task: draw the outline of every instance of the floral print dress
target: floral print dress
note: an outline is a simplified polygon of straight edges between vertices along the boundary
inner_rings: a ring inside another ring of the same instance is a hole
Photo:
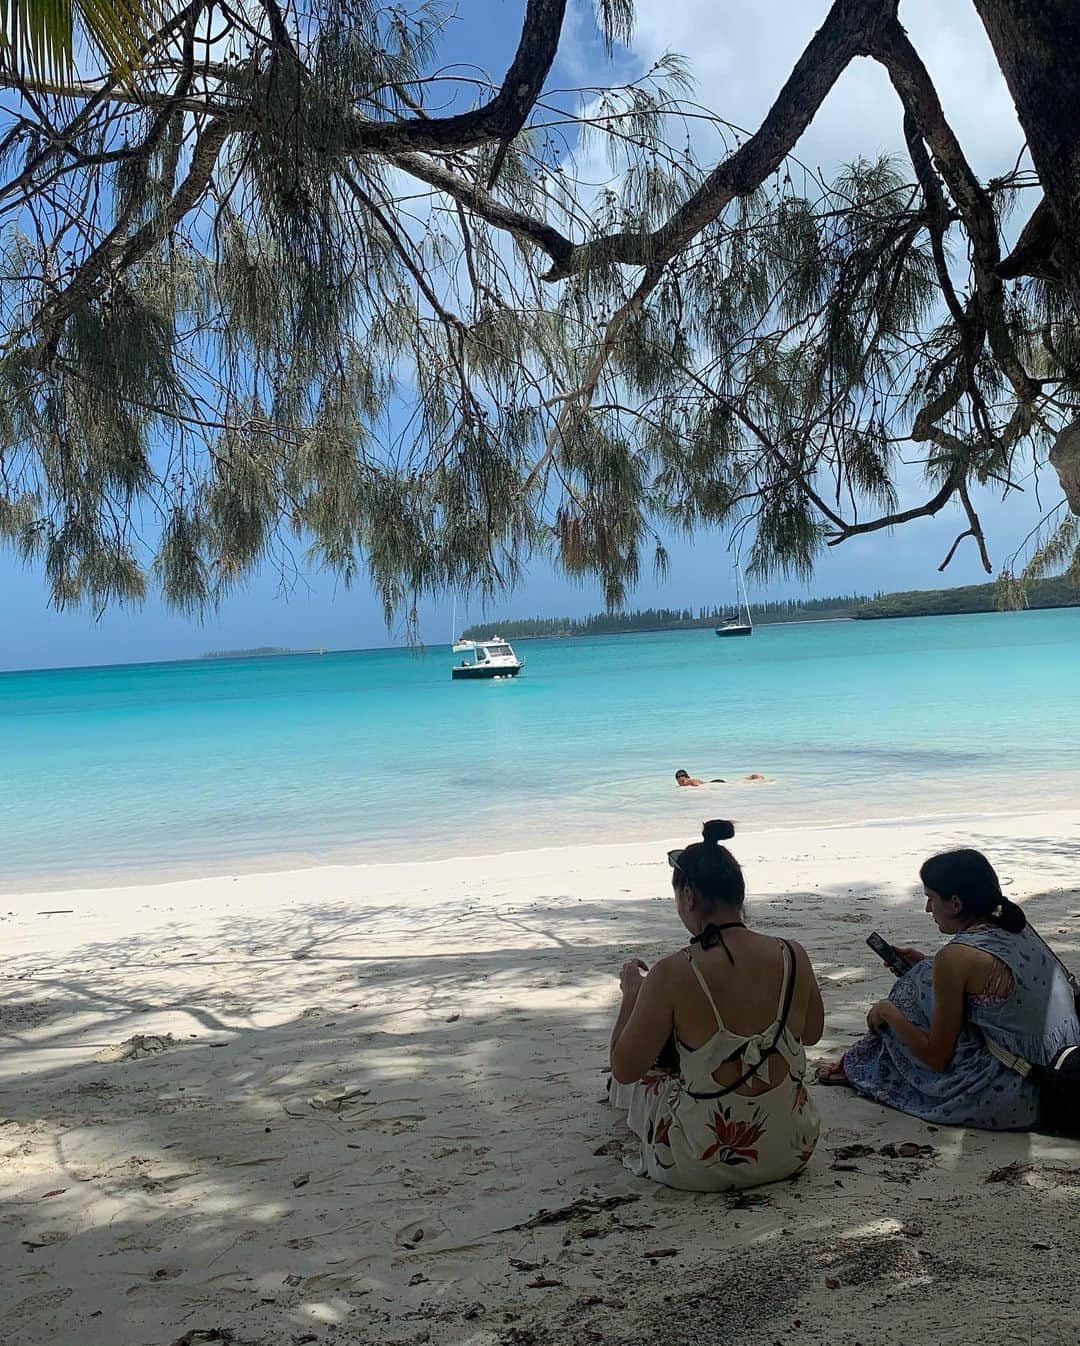
[[[640,1140],[640,1159],[627,1165],[636,1173],[677,1189],[709,1192],[756,1186],[792,1177],[804,1168],[815,1150],[821,1122],[805,1086],[806,1060],[801,1040],[786,1027],[776,1043],[789,1072],[778,1085],[756,1095],[722,1091],[712,1074],[723,1062],[736,1059],[741,1071],[754,1070],[751,1078],[769,1082],[769,1054],[781,1020],[789,981],[795,974],[792,955],[786,942],[783,947],[784,973],[776,1018],[763,1032],[747,1037],[727,1030],[704,977],[689,950],[686,955],[716,1018],[717,1033],[695,1051],[678,1042],[679,1074],[656,1070],[628,1086],[611,1081],[609,1096],[614,1106],[627,1111],[627,1124]]]
[[[1046,945],[1029,927],[1015,934],[990,925],[981,925],[955,935],[951,942],[979,948],[993,956],[1008,973],[1004,995],[968,997],[964,1023],[951,1060],[943,1071],[932,1071],[889,1029],[865,1036],[849,1049],[842,1061],[847,1079],[860,1094],[935,1124],[956,1125],[991,1130],[1027,1130],[1039,1124],[1038,1087],[997,1060],[987,1047],[984,1033],[1010,1052],[1039,1065],[1046,1065],[1065,1047],[1080,1040],[1080,1028],[1071,989],[1062,968]],[[925,958],[896,980],[889,998],[911,1022],[928,1033],[934,1013],[933,958]]]

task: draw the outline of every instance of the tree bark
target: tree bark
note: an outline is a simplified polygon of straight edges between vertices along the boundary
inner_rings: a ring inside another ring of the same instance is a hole
[[[1046,205],[1056,226],[1062,283],[1080,317],[1080,4],[1075,0],[973,0],[1011,93],[1044,192]]]
[[[1080,4],[1075,0],[973,0],[1011,93],[1044,193],[1044,206],[1057,237],[1053,244],[1054,271],[1080,321]],[[1080,417],[1062,431],[1050,455],[1072,513],[1080,515]],[[1044,238],[1041,250],[1050,251]]]

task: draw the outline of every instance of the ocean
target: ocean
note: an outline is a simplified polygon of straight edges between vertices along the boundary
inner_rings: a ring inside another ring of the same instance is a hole
[[[516,682],[454,683],[448,647],[7,673],[0,676],[0,887],[11,890],[351,862],[421,860],[577,843],[694,839],[706,817],[731,817],[743,828],[1027,811],[1080,801],[1080,747],[1075,730],[1080,682],[1080,609],[948,617],[760,626],[750,640],[718,641],[710,630],[518,642],[527,668]],[[728,782],[697,790],[674,787],[675,769]]]

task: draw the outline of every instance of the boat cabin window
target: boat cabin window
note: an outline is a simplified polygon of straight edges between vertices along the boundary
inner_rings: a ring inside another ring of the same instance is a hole
[[[474,652],[475,658],[477,662],[486,662],[488,658],[486,650],[482,647],[477,647]]]
[[[512,650],[508,645],[502,644],[489,647],[490,654],[495,657],[512,657]]]

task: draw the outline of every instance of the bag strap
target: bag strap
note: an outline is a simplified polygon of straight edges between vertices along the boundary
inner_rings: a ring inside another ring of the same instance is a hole
[[[771,1045],[762,1055],[757,1065],[748,1069],[734,1082],[715,1092],[696,1093],[688,1089],[685,1091],[692,1097],[699,1100],[715,1100],[734,1092],[748,1082],[759,1070],[762,1063],[768,1060],[777,1052],[780,1040],[785,1031],[792,1003],[797,973],[797,964],[794,951],[788,940],[782,938],[780,941],[787,953],[782,1007],[777,1030]]]
[[[983,1031],[982,1037],[989,1051],[998,1061],[1025,1079],[1029,1078],[1033,1068],[1032,1064],[1025,1059],[1008,1051]]]

